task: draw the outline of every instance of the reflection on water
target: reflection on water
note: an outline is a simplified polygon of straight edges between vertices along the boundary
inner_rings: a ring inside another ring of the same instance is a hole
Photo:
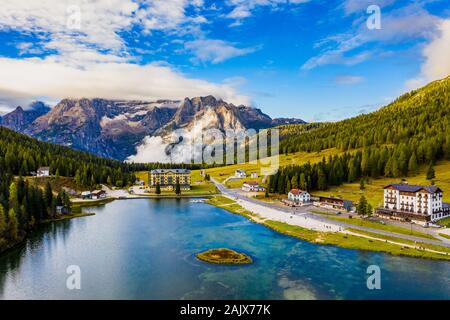
[[[187,200],[166,199],[162,200],[141,199],[137,200],[116,201],[105,206],[88,209],[97,213],[93,216],[44,225],[37,230],[24,245],[20,246],[0,257],[0,298],[63,299],[270,299],[393,299],[397,298],[412,299],[428,298],[447,299],[450,295],[450,263],[415,259],[311,244],[278,234],[271,230],[225,211],[202,203],[192,203]],[[245,266],[225,266],[209,265],[195,259],[195,253],[216,247],[227,247],[250,254],[254,259],[254,264]],[[366,287],[366,268],[373,264],[380,265],[382,272],[382,290],[369,291]],[[70,265],[79,265],[82,272],[82,289],[70,291],[66,287],[66,268]]]

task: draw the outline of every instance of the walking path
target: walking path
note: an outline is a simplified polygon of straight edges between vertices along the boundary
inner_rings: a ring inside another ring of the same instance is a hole
[[[235,190],[231,189],[227,189],[224,185],[213,178],[211,178],[222,195],[235,201],[245,209],[259,216],[264,219],[278,221],[312,230],[324,232],[342,232],[349,233],[348,228],[369,232],[380,235],[394,237],[406,240],[447,247],[450,247],[450,242],[442,237],[445,241],[434,240],[377,229],[350,224],[344,222],[327,219],[326,215],[314,214],[309,207],[294,208],[286,207],[280,207],[273,204],[246,197]],[[397,243],[401,245],[407,245],[402,243]],[[385,241],[384,239],[376,239],[378,240]],[[359,234],[357,236],[363,236]]]

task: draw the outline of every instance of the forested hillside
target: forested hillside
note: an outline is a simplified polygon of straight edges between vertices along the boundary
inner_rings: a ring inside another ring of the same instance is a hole
[[[334,147],[344,150],[366,147],[373,145],[411,143],[415,144],[423,149],[429,148],[429,142],[439,142],[438,146],[432,146],[436,149],[442,148],[442,144],[450,134],[450,76],[445,79],[433,82],[422,88],[403,95],[392,103],[376,112],[333,123],[329,123],[320,126],[314,130],[309,130],[303,134],[299,135],[294,132],[288,138],[283,140],[281,145],[283,152],[306,151],[317,151]]]
[[[70,211],[70,200],[68,195],[62,190],[58,193],[53,190],[49,182],[43,188],[31,184],[21,176],[28,176],[32,171],[36,172],[39,167],[48,165],[55,180],[59,176],[73,178],[75,184],[81,188],[96,188],[100,184],[107,184],[111,186],[125,187],[135,181],[135,171],[148,170],[155,168],[167,167],[171,164],[129,164],[102,158],[83,152],[37,140],[2,127],[0,127],[0,252],[23,240],[28,231],[32,230],[34,226],[45,220],[54,218],[57,213],[57,206],[63,206],[65,210]],[[195,168],[199,166],[189,166]]]
[[[329,186],[339,185],[345,182],[352,182],[363,177],[403,177],[416,172],[419,165],[429,165],[430,179],[432,179],[432,166],[439,159],[450,159],[450,76],[442,80],[431,83],[425,87],[403,95],[391,104],[373,113],[334,123],[329,123],[301,134],[293,134],[281,141],[281,152],[288,153],[299,151],[313,152],[335,147],[343,151],[361,149],[355,153],[332,157],[314,165],[291,166],[283,168],[271,179],[270,186],[271,192],[284,193],[291,187],[298,187],[310,190],[324,190]]]
[[[111,186],[123,187],[135,182],[135,177],[134,172],[159,168],[170,168],[173,164],[154,163],[142,164],[133,164],[99,157],[89,153],[75,150],[70,148],[40,141],[22,134],[17,133],[0,126],[0,175],[8,174],[18,176],[28,176],[33,170],[35,173],[40,166],[49,166],[52,175],[56,175],[75,178],[76,185],[86,187],[93,187],[99,184],[107,184]],[[178,165],[183,168],[199,169],[201,165]]]

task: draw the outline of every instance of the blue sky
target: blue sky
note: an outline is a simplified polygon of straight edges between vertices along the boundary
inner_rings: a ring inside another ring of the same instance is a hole
[[[135,1],[131,0],[89,1],[58,1],[4,0],[0,12],[0,69],[4,75],[0,81],[0,112],[35,99],[43,99],[52,104],[65,97],[94,97],[130,99],[181,99],[187,96],[212,94],[235,103],[252,104],[274,117],[297,117],[312,121],[336,120],[373,110],[387,103],[402,93],[450,74],[450,4],[444,0],[401,1],[389,0],[348,0],[344,1],[314,0],[228,0],[224,1],[194,0]],[[377,5],[381,11],[381,29],[369,30],[365,22],[372,16],[366,12],[369,5]]]

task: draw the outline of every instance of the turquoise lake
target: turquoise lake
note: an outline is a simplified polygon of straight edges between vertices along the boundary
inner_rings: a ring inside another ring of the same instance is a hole
[[[251,222],[244,218],[203,203],[192,203],[187,199],[142,199],[116,201],[100,207],[90,208],[97,215],[49,224],[39,228],[24,244],[0,257],[0,299],[7,299],[450,299],[450,263],[395,256],[312,244],[279,234],[263,226]],[[254,260],[254,264],[246,266],[224,266],[210,265],[197,260],[194,255],[209,248],[227,247],[249,254]],[[71,265],[78,265],[81,271],[81,290],[68,290],[66,286],[66,268]],[[369,265],[378,265],[381,269],[381,290],[368,290],[366,285],[367,275],[366,271]]]

